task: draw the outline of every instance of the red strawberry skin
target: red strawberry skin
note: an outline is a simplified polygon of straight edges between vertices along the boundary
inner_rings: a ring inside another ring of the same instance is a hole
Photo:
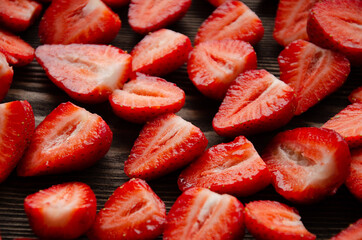
[[[1,52],[0,55],[0,102],[4,99],[11,85],[13,77],[14,72],[12,68],[13,67],[10,67],[6,59],[5,54],[4,56]]]
[[[191,123],[172,113],[168,113],[160,116],[147,123],[143,128],[139,136],[136,140],[129,156],[124,165],[124,172],[130,177],[135,177],[147,180],[154,179],[167,174],[188,164],[203,152],[207,145],[208,141],[202,131]]]
[[[171,209],[167,217],[167,221],[163,237],[164,240],[188,239],[190,240],[207,239],[214,239],[233,240],[242,239],[244,234],[244,218],[243,213],[244,207],[235,197],[225,194],[221,195],[204,188],[191,188],[178,197]]]
[[[189,53],[192,49],[191,41],[187,36],[167,29],[161,29],[146,36],[135,46],[131,53],[133,58],[132,67],[133,72],[139,72],[154,76],[160,76],[165,75],[177,69],[187,61]]]
[[[325,123],[322,127],[325,128],[331,129],[339,133],[347,142],[350,148],[361,147],[362,145],[362,103],[354,103],[349,105]]]
[[[87,235],[90,240],[136,240],[140,239],[149,240],[154,239],[161,234],[162,234],[164,225],[166,221],[166,210],[165,205],[161,199],[155,194],[146,182],[140,179],[131,179],[120,187],[115,190],[115,191],[105,204],[104,208],[99,212],[91,229]]]
[[[276,78],[271,74],[265,70],[250,70],[238,76],[236,80],[231,84],[221,105],[212,122],[215,132],[220,135],[230,137],[241,135],[249,135],[271,130],[275,129],[284,125],[294,116],[295,104],[294,92],[292,88]]]
[[[349,190],[358,200],[362,202],[362,148],[358,148],[356,149],[352,149],[351,152],[351,162],[350,171],[345,183]]]
[[[330,239],[332,240],[357,240],[362,238],[362,218],[361,218],[355,222],[335,236]]]
[[[209,3],[216,7],[218,7],[219,6],[225,2],[227,1],[225,0],[208,0]]]
[[[0,104],[0,113],[1,117],[0,122],[1,129],[0,134],[0,183],[4,181],[8,177],[19,161],[28,145],[33,134],[35,127],[35,123],[33,111],[31,105],[26,101],[15,101],[11,102]]]
[[[27,196],[24,201],[24,208],[29,220],[30,225],[35,234],[42,239],[75,239],[86,233],[91,226],[96,216],[96,211],[97,207],[95,195],[89,186],[80,182],[71,182],[52,186],[52,187]]]
[[[279,55],[278,60],[281,74],[279,78],[295,90],[297,105],[295,112],[295,115],[300,115],[308,109],[318,103],[319,101],[335,91],[345,82],[350,72],[350,64],[347,58],[341,54],[330,50],[320,48],[312,43],[302,40],[296,40],[287,46]]]
[[[130,0],[102,0],[105,4],[112,8],[119,8],[128,4],[129,4]]]
[[[109,45],[81,44],[72,44],[68,45],[43,45],[38,47],[35,52],[37,61],[44,69],[47,75],[53,83],[63,90],[72,98],[78,101],[86,103],[98,103],[107,101],[109,96],[116,89],[122,88],[123,84],[127,81],[131,71],[131,65],[132,61],[131,56],[120,49]]]
[[[264,34],[264,28],[261,21],[256,14],[247,7],[243,2],[232,0],[228,1],[221,5],[204,21],[199,29],[195,38],[195,45],[205,41],[227,39],[242,40],[248,42],[252,45],[256,44],[260,41]]]
[[[110,103],[115,114],[125,120],[137,123],[144,123],[160,115],[167,113],[174,113],[179,111],[185,103],[185,94],[183,90],[177,87],[174,83],[168,82],[161,78],[149,76],[139,73],[137,73],[135,78],[125,84],[122,89],[115,90],[109,98]]]
[[[175,1],[171,0],[161,1],[153,1],[135,0],[131,0],[128,13],[128,20],[130,25],[135,32],[142,34],[146,34],[150,32],[153,32],[173,23],[184,16],[191,5],[192,0],[181,0]]]
[[[215,145],[206,151],[196,160],[189,165],[179,176],[178,183],[180,190],[183,191],[193,187],[201,187],[210,189],[212,191],[220,193],[225,193],[238,196],[249,196],[264,188],[270,184],[271,177],[266,165],[257,152],[250,141],[249,141],[243,136],[239,136],[233,142]]]
[[[257,65],[257,61],[256,54],[252,46],[246,42],[238,40],[225,39],[225,40],[208,41],[200,43],[194,48],[190,54],[187,66],[188,74],[190,79],[200,92],[209,97],[220,100],[223,99],[228,88],[239,74],[247,70],[256,69]]]
[[[37,127],[29,147],[18,165],[17,171],[18,176],[29,176],[55,174],[84,169],[92,165],[104,156],[109,150],[112,140],[113,135],[109,127],[101,117],[75,105],[69,102],[61,104],[48,115]]]
[[[329,129],[310,127],[298,128],[279,133],[268,145],[264,151],[262,157],[272,175],[272,183],[278,193],[290,201],[303,204],[315,203],[328,196],[335,194],[340,185],[344,182],[348,174],[351,160],[350,153],[347,143],[339,134],[334,131]]]
[[[311,10],[308,20],[307,27],[307,31],[310,41],[322,47],[337,51],[345,55],[350,60],[352,64],[361,65],[362,63],[362,37],[360,27],[362,20],[361,14],[362,10],[362,1],[358,0],[327,0],[318,2]]]
[[[257,239],[282,240],[312,240],[316,239],[316,236],[308,231],[304,226],[300,219],[299,213],[296,209],[275,201],[260,200],[248,203],[245,207],[245,225],[249,232]]]
[[[106,44],[110,42],[115,38],[121,27],[121,21],[117,15],[100,0],[53,0],[50,6],[48,7],[43,16],[39,26],[39,33],[40,39],[43,44],[52,44],[89,43]]]
[[[352,103],[358,102],[362,103],[362,86],[358,88],[352,91],[352,92],[348,97],[349,101]]]

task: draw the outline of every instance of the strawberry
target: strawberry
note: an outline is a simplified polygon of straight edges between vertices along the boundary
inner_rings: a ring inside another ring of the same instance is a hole
[[[29,220],[30,225],[35,234],[42,239],[75,239],[86,233],[91,226],[96,216],[96,211],[97,207],[95,195],[89,186],[80,182],[71,182],[52,186],[49,188],[27,196],[24,201],[24,208]]]
[[[113,12],[100,0],[53,0],[51,4],[45,12],[39,26],[39,33],[40,39],[43,44],[59,44],[82,43],[109,43],[115,38],[121,27],[121,21],[118,16],[118,15]]]
[[[315,5],[311,10],[308,20],[307,27],[307,31],[310,41],[324,48],[328,48],[340,52],[346,56],[351,62],[353,64],[362,65],[362,37],[361,30],[362,18],[361,14],[362,10],[362,1],[358,0],[326,0],[316,3]]]
[[[129,4],[130,0],[102,0],[106,5],[112,8],[119,8],[128,4]]]
[[[316,236],[308,231],[304,226],[301,220],[301,217],[296,209],[275,201],[263,200],[249,202],[245,207],[245,225],[248,230],[256,239],[281,240],[312,240],[316,239]]]
[[[0,29],[0,53],[4,54],[9,64],[15,66],[23,66],[28,64],[33,61],[34,57],[34,49],[27,43],[18,37],[9,32]]]
[[[139,73],[137,73],[135,78],[125,84],[122,90],[119,89],[115,90],[109,98],[114,113],[125,120],[138,123],[143,123],[165,113],[177,112],[181,109],[185,102],[185,94],[183,90],[177,87],[174,83],[168,82],[166,80],[156,77],[149,76]]]
[[[0,24],[5,27],[13,31],[23,31],[27,29],[34,21],[40,14],[42,9],[42,5],[36,1],[28,0],[2,0],[0,6]]]
[[[353,195],[362,202],[362,148],[357,148],[359,149],[355,149],[351,150],[351,160],[350,171],[345,183],[345,184]]]
[[[219,6],[225,2],[227,1],[225,0],[208,0],[209,3],[216,7],[218,7]]]
[[[330,239],[331,240],[358,240],[362,239],[362,218],[361,218],[355,222],[345,229],[335,236]]]
[[[6,59],[5,55],[0,52],[0,102],[4,99],[11,85],[13,77],[14,72],[12,68],[13,67],[10,67]]]
[[[213,127],[218,135],[231,137],[241,135],[249,135],[275,129],[284,125],[292,118],[294,114],[295,104],[294,93],[293,89],[283,82],[279,80],[271,74],[265,70],[250,70],[238,76],[236,80],[231,84],[221,105],[212,122]]]
[[[292,42],[298,39],[308,40],[307,30],[306,30],[308,15],[311,9],[317,0],[280,0],[279,3],[275,21],[275,25],[273,35],[274,39],[281,45],[286,46]]]
[[[132,68],[133,72],[141,72],[146,74],[158,76],[165,75],[175,70],[185,63],[187,60],[189,53],[192,49],[191,41],[187,36],[167,29],[161,29],[146,36],[135,46],[131,53],[133,58],[132,63]]]
[[[167,26],[181,18],[185,15],[191,5],[191,0],[181,0],[175,1],[171,0],[155,1],[131,0],[128,13],[128,20],[130,25],[135,32],[142,34],[146,34],[158,30]]]
[[[77,170],[83,169],[92,165],[106,154],[110,147],[112,140],[112,132],[106,123],[101,117],[71,103],[67,102],[60,105],[49,114],[37,127],[29,147],[18,165],[17,172],[19,176],[30,176],[62,173]]]
[[[102,45],[78,44],[71,44],[69,45],[43,45],[38,47],[35,52],[37,60],[45,70],[47,75],[58,87],[62,89],[72,98],[78,101],[88,103],[97,103],[106,101],[115,89],[121,88],[127,80],[131,70],[131,56],[120,49],[112,46]]]
[[[278,193],[288,200],[299,203],[313,203],[319,201],[329,195],[335,194],[340,185],[344,182],[347,176],[351,159],[349,149],[347,144],[341,136],[333,130],[313,127],[305,127],[286,131],[278,134],[268,145],[264,151],[262,158],[265,161],[272,176],[272,183]]]
[[[186,239],[190,240],[209,239],[214,239],[231,240],[242,239],[244,234],[244,218],[243,213],[244,207],[235,197],[225,194],[221,195],[204,188],[191,188],[183,193],[179,196],[169,212],[163,236],[164,240]]]
[[[300,115],[308,109],[316,104],[323,98],[337,90],[346,80],[350,72],[350,64],[347,58],[336,52],[318,47],[312,43],[302,40],[296,40],[288,45],[279,55],[278,60],[281,74],[279,78],[295,90],[297,105],[295,115]]]
[[[29,143],[34,131],[35,125],[35,121],[33,111],[31,105],[26,101],[14,101],[12,102],[0,104],[0,124],[1,128],[0,135],[0,183],[4,181],[10,174],[15,167],[22,156]]]
[[[148,180],[160,177],[167,174],[188,164],[203,152],[206,147],[208,142],[206,138],[199,128],[172,113],[162,115],[149,122],[144,126],[135,142],[130,154],[124,165],[124,171],[127,176],[140,178]]]
[[[189,77],[195,86],[206,96],[217,99],[223,99],[228,88],[240,73],[252,69],[256,69],[257,65],[257,61],[256,54],[252,46],[246,42],[238,40],[224,39],[226,40],[219,40],[202,42],[193,49],[189,57],[187,68]]]
[[[362,86],[358,88],[352,91],[352,92],[348,97],[348,98],[351,103],[360,102],[362,103]]]
[[[248,42],[253,45],[257,44],[260,41],[264,34],[264,29],[261,21],[255,13],[251,10],[243,3],[236,0],[226,1],[226,2],[218,7],[202,24],[197,33],[195,40],[195,45],[205,41],[214,40],[228,39],[241,40]]]
[[[127,182],[115,190],[112,195],[105,204],[104,208],[99,212],[91,229],[87,234],[90,240],[122,240],[139,240],[137,239],[149,240],[154,239],[162,233],[164,225],[166,221],[166,210],[165,205],[161,199],[155,194],[146,182],[140,179],[132,179]]]
[[[322,127],[334,130],[340,134],[347,142],[351,148],[356,147],[362,147],[362,103],[353,103],[348,106],[342,110],[337,114],[325,123]]]
[[[264,162],[258,154],[251,142],[247,140],[244,136],[239,136],[233,142],[215,145],[202,154],[199,158],[190,164],[190,166],[183,170],[178,180],[178,184],[181,192],[193,187],[201,187],[210,189],[212,191],[220,193],[226,193],[239,196],[249,196],[266,187],[270,182],[270,174]]]

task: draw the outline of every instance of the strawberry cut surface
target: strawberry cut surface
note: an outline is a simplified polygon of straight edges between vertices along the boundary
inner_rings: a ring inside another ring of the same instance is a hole
[[[350,72],[350,63],[342,54],[318,47],[312,43],[302,40],[296,40],[287,46],[279,55],[278,60],[281,74],[279,78],[295,90],[297,105],[295,112],[295,115],[300,115],[308,109],[316,104],[328,95],[336,91],[346,80]]]
[[[123,84],[127,81],[131,70],[131,56],[120,49],[112,46],[87,44],[72,44],[68,45],[43,45],[38,47],[35,52],[37,60],[44,69],[47,75],[53,83],[66,92],[69,96],[78,101],[88,103],[97,103],[107,101],[109,96],[116,89],[122,88]]]
[[[186,165],[202,153],[206,147],[208,142],[202,131],[191,123],[172,113],[162,115],[146,124],[141,131],[132,148],[129,156],[124,165],[124,171],[127,176],[141,178],[147,180],[157,178],[173,171]]]
[[[0,102],[4,99],[11,85],[14,73],[13,68],[9,66],[9,65],[4,54],[0,53]]]
[[[17,167],[17,172],[19,176],[32,176],[39,175],[56,174],[83,169],[92,165],[104,156],[109,150],[112,140],[113,135],[109,127],[101,117],[71,103],[67,102],[61,104],[48,115],[37,127],[29,147]]]
[[[362,218],[360,218],[360,219],[353,223],[345,229],[343,230],[335,236],[330,239],[333,240],[358,240],[362,239]]]
[[[348,97],[349,101],[352,103],[358,102],[362,103],[362,86],[360,87],[359,87],[351,92],[351,93]]]
[[[362,148],[358,148],[356,149],[352,149],[351,152],[351,159],[350,172],[346,180],[345,184],[349,190],[358,200],[362,202]]]

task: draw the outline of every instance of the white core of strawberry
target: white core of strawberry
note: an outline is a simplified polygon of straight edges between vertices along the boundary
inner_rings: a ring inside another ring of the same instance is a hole
[[[85,16],[89,15],[94,11],[98,9],[105,8],[105,6],[102,1],[98,0],[88,0],[88,2],[84,8],[83,7],[82,11]]]
[[[0,53],[0,80],[2,76],[8,73],[11,68],[9,66],[8,62],[7,62],[5,57],[4,55]]]

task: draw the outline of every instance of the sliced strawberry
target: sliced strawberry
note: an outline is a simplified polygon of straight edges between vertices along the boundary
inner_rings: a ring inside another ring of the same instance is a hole
[[[128,17],[129,23],[133,30],[141,34],[146,34],[160,29],[165,27],[170,24],[175,22],[184,16],[191,5],[191,0],[180,0],[176,1],[172,0],[153,1],[135,0],[131,0],[128,13]]]
[[[132,67],[133,72],[140,72],[151,75],[158,76],[164,75],[175,70],[185,63],[187,60],[189,53],[192,49],[191,41],[187,36],[167,29],[161,29],[146,36],[135,46],[131,53],[133,58]]]
[[[286,46],[297,39],[301,39],[308,40],[308,36],[306,27],[307,23],[308,15],[311,9],[317,0],[280,0],[279,3],[275,21],[275,25],[273,35],[274,39],[281,45]]]
[[[352,224],[348,227],[335,236],[330,239],[331,240],[358,240],[362,239],[362,218],[359,219],[359,220]]]
[[[115,114],[128,121],[139,123],[143,123],[165,113],[174,113],[179,111],[185,103],[185,94],[183,90],[177,87],[174,83],[168,82],[166,80],[156,77],[148,76],[137,72],[137,77],[126,83],[122,90],[116,89],[110,97],[109,100]]]
[[[204,188],[191,188],[183,193],[178,198],[172,207],[167,217],[167,221],[163,237],[164,240],[186,239],[190,240],[209,239],[214,239],[231,240],[242,239],[244,234],[244,218],[243,214],[244,206],[235,197],[225,194],[221,195]]]
[[[0,51],[0,102],[4,99],[11,85],[13,77],[14,72],[12,68],[13,67],[10,67],[6,59],[5,55],[3,55]]]
[[[362,86],[358,88],[352,91],[352,92],[348,97],[349,101],[352,103],[358,102],[362,103]]]
[[[71,182],[52,186],[49,188],[27,196],[24,201],[24,208],[29,220],[30,225],[35,234],[42,239],[75,239],[86,233],[91,226],[96,216],[96,211],[97,207],[95,195],[89,186],[80,182]]]
[[[301,217],[296,209],[275,201],[262,200],[258,201],[254,201],[245,205],[245,225],[248,230],[256,239],[283,240],[312,240],[316,239],[316,236],[308,231],[304,226],[301,220]]]
[[[362,147],[362,103],[353,103],[348,106],[333,117],[325,123],[322,127],[334,130],[340,134],[347,142],[351,148],[356,147]]]
[[[45,44],[59,44],[82,43],[109,43],[115,38],[121,26],[121,21],[118,16],[118,15],[113,12],[100,0],[53,0],[51,4],[44,14],[39,26],[39,34],[41,42]]]
[[[279,80],[265,70],[251,70],[242,74],[231,84],[219,109],[213,120],[213,127],[217,134],[224,136],[228,136],[249,135],[275,129],[286,124],[294,116],[295,102],[294,93],[293,89],[283,82]]]
[[[208,2],[216,7],[217,7],[224,3],[225,2],[227,1],[225,0],[208,0]]]
[[[15,101],[13,102],[0,104],[0,143],[0,183],[4,181],[10,174],[15,167],[22,156],[25,150],[29,144],[30,138],[32,137],[35,127],[35,122],[32,108],[28,101]]]
[[[272,175],[272,183],[278,193],[287,199],[294,202],[301,203],[311,203],[319,201],[329,195],[335,194],[340,185],[344,182],[347,176],[351,159],[349,149],[347,144],[341,136],[333,130],[313,127],[305,127],[286,131],[278,134],[265,149],[262,157]]]
[[[106,45],[74,44],[68,45],[42,45],[35,50],[36,58],[40,64],[45,70],[48,77],[60,88],[66,92],[69,96],[78,101],[88,103],[97,103],[106,101],[115,89],[121,88],[127,80],[131,70],[131,56],[120,49],[112,46]]]
[[[353,195],[362,202],[362,148],[358,148],[358,149],[351,150],[351,159],[350,172],[346,180],[345,184]]]
[[[136,240],[140,239],[145,240],[149,240],[154,239],[162,233],[164,225],[166,221],[166,212],[165,205],[161,199],[155,194],[146,182],[140,179],[131,179],[120,187],[115,190],[115,191],[105,204],[104,208],[99,212],[91,229],[87,234],[90,240],[114,240],[119,239]]]
[[[297,105],[295,115],[300,115],[308,109],[316,104],[323,98],[337,90],[345,81],[350,72],[350,63],[342,54],[321,48],[313,44],[303,40],[296,40],[287,46],[279,55],[278,60],[281,74],[279,78],[295,90]]]
[[[307,26],[307,30],[310,41],[324,48],[328,48],[340,52],[348,57],[352,64],[362,64],[362,36],[361,32],[362,20],[362,0],[326,0],[316,3],[315,5],[311,10],[308,20]]]
[[[4,54],[9,64],[15,66],[23,66],[28,64],[33,61],[34,57],[34,49],[27,43],[18,37],[7,31],[0,29],[0,53]]]
[[[224,39],[226,40],[207,41],[201,43],[194,48],[190,54],[187,66],[189,77],[195,86],[206,96],[217,99],[223,99],[227,90],[230,85],[236,78],[239,74],[247,70],[256,69],[257,65],[256,53],[251,45],[246,42],[238,40]]]
[[[253,45],[260,41],[264,34],[264,28],[261,21],[255,13],[251,10],[243,3],[236,0],[226,1],[226,2],[218,7],[202,24],[197,33],[195,40],[195,45],[205,41],[227,39],[242,40],[248,42]]]
[[[12,31],[23,31],[27,29],[34,21],[40,14],[42,9],[42,5],[36,1],[28,0],[2,0],[0,6],[0,25],[4,26]]]
[[[161,116],[147,123],[144,127],[136,140],[129,156],[124,165],[124,172],[130,177],[135,177],[150,180],[167,174],[188,164],[203,152],[206,147],[208,142],[205,136],[199,128],[172,113]]]
[[[193,187],[201,187],[210,189],[212,191],[220,193],[226,193],[239,196],[249,196],[264,188],[270,184],[270,174],[264,162],[260,157],[251,142],[247,140],[244,136],[239,136],[233,141],[229,143],[218,144],[210,148],[181,173],[178,180],[178,185],[181,191],[184,191]]]
[[[105,4],[112,8],[119,8],[128,4],[129,4],[130,0],[102,0]]]
[[[112,140],[112,132],[106,123],[101,117],[71,103],[67,102],[60,105],[49,114],[37,127],[28,149],[18,165],[17,172],[19,176],[31,176],[61,173],[83,169],[92,165],[106,154],[110,147]]]

